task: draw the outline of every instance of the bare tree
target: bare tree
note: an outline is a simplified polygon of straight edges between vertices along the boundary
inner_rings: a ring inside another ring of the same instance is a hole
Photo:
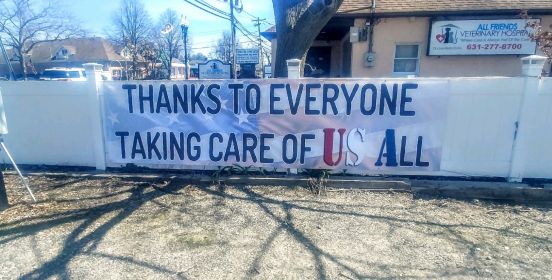
[[[35,46],[43,42],[63,39],[85,35],[85,33],[78,23],[66,12],[58,2],[54,1],[9,0],[2,3],[0,11],[0,31],[8,46],[12,47],[15,55],[19,62],[24,78],[28,77],[27,76],[28,57]]]
[[[343,0],[273,0],[273,4],[275,16],[278,42],[275,61],[275,77],[287,77],[287,71],[286,60],[294,58],[300,58],[304,59],[308,50],[316,37],[342,4]]]
[[[219,39],[214,47],[214,57],[226,63],[232,63],[233,59],[232,52],[232,37],[230,32],[228,31],[224,31],[221,38]]]
[[[193,53],[193,54],[189,56],[189,60],[200,61],[198,62],[203,62],[208,60],[208,57],[204,54],[200,52],[196,52],[198,53]]]
[[[124,55],[128,57],[131,61],[130,79],[136,79],[141,70],[139,63],[141,59],[141,51],[145,50],[149,50],[146,45],[151,38],[150,37],[152,25],[151,19],[141,0],[121,0],[119,8],[112,16],[112,29],[108,31],[110,40],[123,51]]]
[[[157,27],[153,32],[159,34],[157,38],[157,47],[160,53],[160,59],[162,63],[162,67],[166,70],[169,79],[171,79],[173,58],[178,58],[182,45],[182,40],[180,26],[180,22],[181,18],[174,9],[167,9],[160,15]]]
[[[153,42],[148,42],[150,43],[143,44],[141,48],[140,53],[145,65],[145,79],[161,79],[160,70],[160,53],[157,47]]]

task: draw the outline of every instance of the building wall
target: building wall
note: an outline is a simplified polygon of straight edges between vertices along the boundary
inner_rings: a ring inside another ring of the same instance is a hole
[[[383,18],[374,28],[374,51],[376,55],[375,67],[368,68],[364,66],[364,56],[368,49],[368,42],[353,43],[352,50],[352,77],[388,77],[393,76],[393,62],[395,46],[398,43],[417,43],[421,45],[420,56],[419,77],[451,77],[462,76],[466,77],[489,76],[521,76],[521,67],[520,56],[514,55],[480,56],[426,56],[428,44],[428,35],[430,27],[430,17],[407,17],[405,18]],[[549,26],[552,22],[552,16],[542,16],[542,26]],[[355,19],[355,26],[365,26],[365,19]]]

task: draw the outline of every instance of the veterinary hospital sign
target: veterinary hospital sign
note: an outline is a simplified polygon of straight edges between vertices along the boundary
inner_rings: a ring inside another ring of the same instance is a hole
[[[505,19],[501,20],[463,20],[441,21],[433,21],[431,25],[431,33],[429,39],[429,43],[428,54],[437,56],[452,55],[502,55],[507,54],[512,55],[535,54],[536,48],[536,44],[530,37],[534,30],[526,26],[529,20],[521,19]]]
[[[385,80],[381,79],[289,80],[271,79],[267,80],[203,80],[186,82],[166,81],[110,81],[103,84],[104,129],[108,166],[116,167],[130,163],[148,167],[180,168],[187,166],[224,166],[236,164],[246,166],[289,168],[378,170],[439,170],[449,91],[448,81],[401,79]]]

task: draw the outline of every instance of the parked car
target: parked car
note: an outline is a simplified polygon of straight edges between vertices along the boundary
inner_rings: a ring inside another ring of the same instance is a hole
[[[15,76],[15,80],[18,81],[26,81],[39,80],[39,75],[35,74],[27,74],[25,78],[22,74],[19,74]]]
[[[85,71],[83,68],[51,68],[45,70],[40,77],[40,80],[59,81],[87,81]]]

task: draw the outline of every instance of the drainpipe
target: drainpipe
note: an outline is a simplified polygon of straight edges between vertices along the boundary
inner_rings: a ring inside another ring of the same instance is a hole
[[[371,14],[369,22],[370,26],[369,27],[369,36],[368,53],[372,53],[373,51],[373,37],[375,20],[376,2],[376,0],[372,0],[371,10]]]

